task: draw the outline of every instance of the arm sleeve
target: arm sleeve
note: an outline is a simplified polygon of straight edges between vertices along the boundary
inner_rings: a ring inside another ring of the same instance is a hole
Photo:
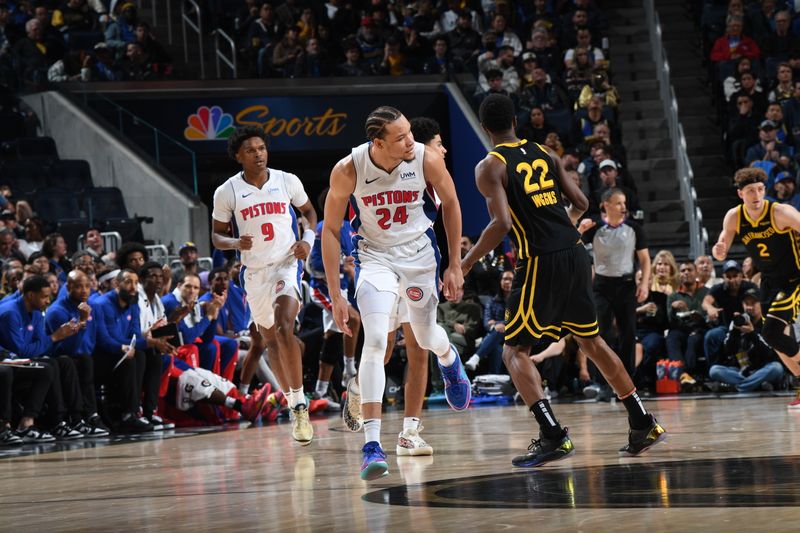
[[[633,228],[635,235],[636,240],[635,247],[636,251],[642,250],[649,247],[648,246],[644,229],[641,224],[634,222],[629,222],[629,225]]]
[[[308,196],[298,176],[290,173],[285,173],[285,181],[287,189],[292,205],[299,207],[306,204],[309,200]]]
[[[217,189],[214,194],[213,203],[213,210],[212,215],[213,219],[223,222],[228,223],[233,216],[234,202],[232,185],[228,182],[226,182]]]

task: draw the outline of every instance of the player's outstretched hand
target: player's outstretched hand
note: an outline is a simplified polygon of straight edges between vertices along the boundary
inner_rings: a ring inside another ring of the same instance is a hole
[[[307,242],[301,240],[294,243],[291,248],[291,251],[296,259],[300,260],[304,260],[308,257],[311,248]]]
[[[348,324],[349,318],[349,306],[347,300],[346,300],[340,296],[332,299],[332,309],[334,320],[341,331],[348,336],[352,336],[352,332]]]
[[[449,267],[445,270],[443,277],[443,294],[447,300],[456,302],[461,300],[463,294],[464,276],[460,267],[457,268]]]

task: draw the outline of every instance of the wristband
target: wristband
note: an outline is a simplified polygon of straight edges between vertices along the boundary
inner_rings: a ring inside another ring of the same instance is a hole
[[[313,248],[314,243],[316,236],[316,235],[314,231],[310,229],[306,229],[304,232],[301,240],[309,244],[310,248],[314,249]]]

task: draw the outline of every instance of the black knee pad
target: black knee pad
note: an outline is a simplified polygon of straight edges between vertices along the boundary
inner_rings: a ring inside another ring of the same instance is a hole
[[[343,333],[333,333],[324,340],[320,356],[320,362],[334,366],[343,358]]]
[[[778,319],[767,317],[762,330],[762,335],[765,341],[774,349],[786,355],[791,356],[795,355],[800,349],[796,340],[791,336],[785,334],[784,331],[786,324]]]

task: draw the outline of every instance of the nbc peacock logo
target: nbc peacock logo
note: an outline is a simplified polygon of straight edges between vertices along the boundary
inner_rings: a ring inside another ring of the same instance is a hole
[[[197,109],[196,113],[189,116],[187,120],[188,127],[184,129],[184,137],[190,141],[199,141],[222,140],[226,139],[231,136],[234,131],[233,118],[230,114],[226,113],[218,106],[208,107],[202,106]]]

